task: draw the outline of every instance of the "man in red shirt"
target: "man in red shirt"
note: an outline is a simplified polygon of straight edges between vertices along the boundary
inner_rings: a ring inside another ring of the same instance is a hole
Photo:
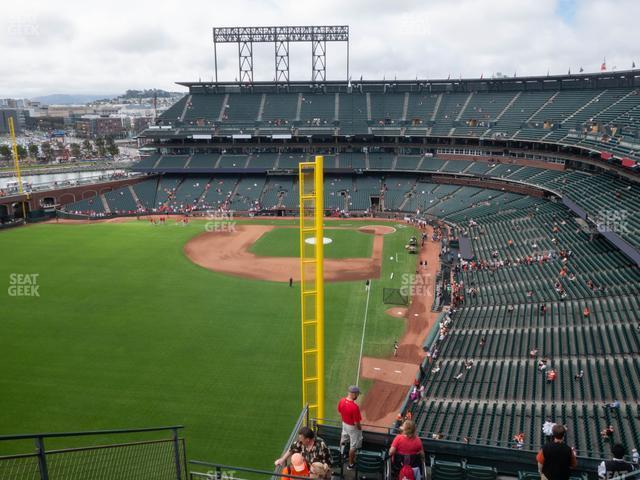
[[[356,402],[359,395],[360,391],[358,386],[353,385],[348,388],[348,395],[340,400],[338,404],[338,412],[341,414],[342,422],[341,445],[345,444],[348,440],[350,444],[348,469],[355,469],[355,462],[356,452],[362,445],[362,440],[361,415],[359,407]]]

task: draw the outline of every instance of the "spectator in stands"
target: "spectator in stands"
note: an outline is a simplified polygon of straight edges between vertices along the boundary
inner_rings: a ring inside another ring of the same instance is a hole
[[[291,466],[285,467],[282,471],[283,474],[288,475],[302,476],[309,477],[310,473],[309,467],[303,457],[300,453],[296,453],[291,456]]]
[[[547,418],[542,427],[542,431],[545,438],[545,443],[548,443],[552,441],[553,435],[553,428],[556,424],[552,422],[550,418]]]
[[[320,463],[327,466],[327,468],[331,468],[331,457],[330,452],[326,444],[321,438],[316,436],[314,432],[311,428],[304,426],[299,430],[297,439],[290,447],[283,457],[278,458],[275,462],[275,465],[282,466],[286,464],[287,460],[295,454],[301,454],[308,466],[314,463]]]
[[[608,427],[601,431],[601,437],[606,441],[611,441],[613,437],[615,431],[612,425],[609,425]]]
[[[514,446],[518,449],[523,449],[524,445],[525,436],[524,432],[520,432],[514,436],[513,439],[516,445]]]
[[[633,464],[638,465],[640,462],[640,454],[639,454],[637,449],[633,447],[632,451],[631,456]]]
[[[420,466],[424,460],[425,454],[421,440],[416,434],[416,427],[414,421],[408,420],[402,424],[402,433],[395,437],[389,450],[389,455],[395,470],[406,460],[402,457],[409,457],[410,464],[414,471],[414,476],[415,480],[420,480]]]
[[[531,358],[536,358],[538,354],[538,350],[537,347],[534,346],[530,351],[529,353]]]
[[[582,379],[584,375],[584,371],[581,369],[578,374],[577,374],[573,377],[577,380],[581,380]]]
[[[570,476],[570,469],[577,467],[577,460],[573,449],[564,442],[566,429],[563,425],[557,424],[552,428],[553,441],[544,445],[538,453],[536,457],[540,473],[548,480],[568,480]]]
[[[611,449],[613,460],[605,460],[600,463],[598,467],[598,475],[600,480],[608,480],[625,474],[635,470],[634,465],[628,462],[624,461],[624,457],[626,454],[626,450],[622,444],[614,444]]]
[[[538,361],[538,369],[540,372],[544,372],[547,368],[547,364],[548,362],[546,358],[544,358]]]
[[[332,475],[331,474],[331,469],[325,464],[319,462],[315,462],[311,464],[310,471],[310,478],[323,479],[330,480]]]
[[[611,410],[619,410],[620,408],[620,403],[618,400],[614,400],[613,402],[606,404],[605,403],[605,408]]]
[[[557,376],[555,369],[550,369],[547,373],[547,382],[550,383],[554,382],[556,380]]]
[[[360,392],[359,386],[352,385],[348,389],[348,395],[340,400],[338,404],[338,411],[341,416],[342,422],[341,445],[347,444],[347,440],[350,444],[348,469],[355,469],[355,463],[356,451],[362,446],[362,437],[361,416],[360,409],[356,402]]]

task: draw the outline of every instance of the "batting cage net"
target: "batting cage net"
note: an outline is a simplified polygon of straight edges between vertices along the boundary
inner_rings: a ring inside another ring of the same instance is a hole
[[[402,293],[402,289],[396,288],[388,288],[384,287],[383,290],[383,304],[400,305],[408,305],[409,301],[409,296]]]

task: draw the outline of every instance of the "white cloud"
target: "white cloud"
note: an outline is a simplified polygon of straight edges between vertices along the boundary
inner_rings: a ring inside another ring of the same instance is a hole
[[[488,76],[494,72],[525,75],[563,74],[570,68],[575,72],[582,66],[588,71],[597,71],[605,55],[609,68],[628,69],[634,59],[640,66],[639,35],[635,23],[640,16],[640,3],[636,0],[578,0],[572,20],[567,22],[558,13],[558,0],[411,0],[395,2],[380,0],[273,1],[237,0],[230,2],[194,0],[188,3],[114,0],[110,2],[90,3],[71,0],[64,3],[64,11],[53,10],[50,1],[28,1],[5,4],[0,22],[0,54],[3,66],[0,82],[0,96],[29,96],[50,93],[121,92],[128,88],[160,88],[180,90],[174,81],[209,80],[213,78],[213,53],[211,27],[241,25],[348,24],[351,32],[350,67],[352,78],[422,78],[469,77]],[[310,45],[292,46],[291,77],[302,80],[310,78]],[[230,80],[237,77],[237,47],[227,44],[219,50],[219,79]],[[256,79],[269,80],[273,75],[272,46],[256,47],[255,65]],[[328,78],[345,78],[345,51],[342,45],[330,45],[328,51]]]

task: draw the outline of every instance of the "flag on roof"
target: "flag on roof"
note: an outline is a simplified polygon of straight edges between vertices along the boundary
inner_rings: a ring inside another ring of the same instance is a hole
[[[606,69],[606,58],[604,58],[600,68],[601,71],[606,71],[607,67]]]
[[[581,66],[579,72],[582,73],[584,72],[583,66],[582,68]]]
[[[636,67],[635,61],[633,61],[632,64],[632,69],[635,69]]]

